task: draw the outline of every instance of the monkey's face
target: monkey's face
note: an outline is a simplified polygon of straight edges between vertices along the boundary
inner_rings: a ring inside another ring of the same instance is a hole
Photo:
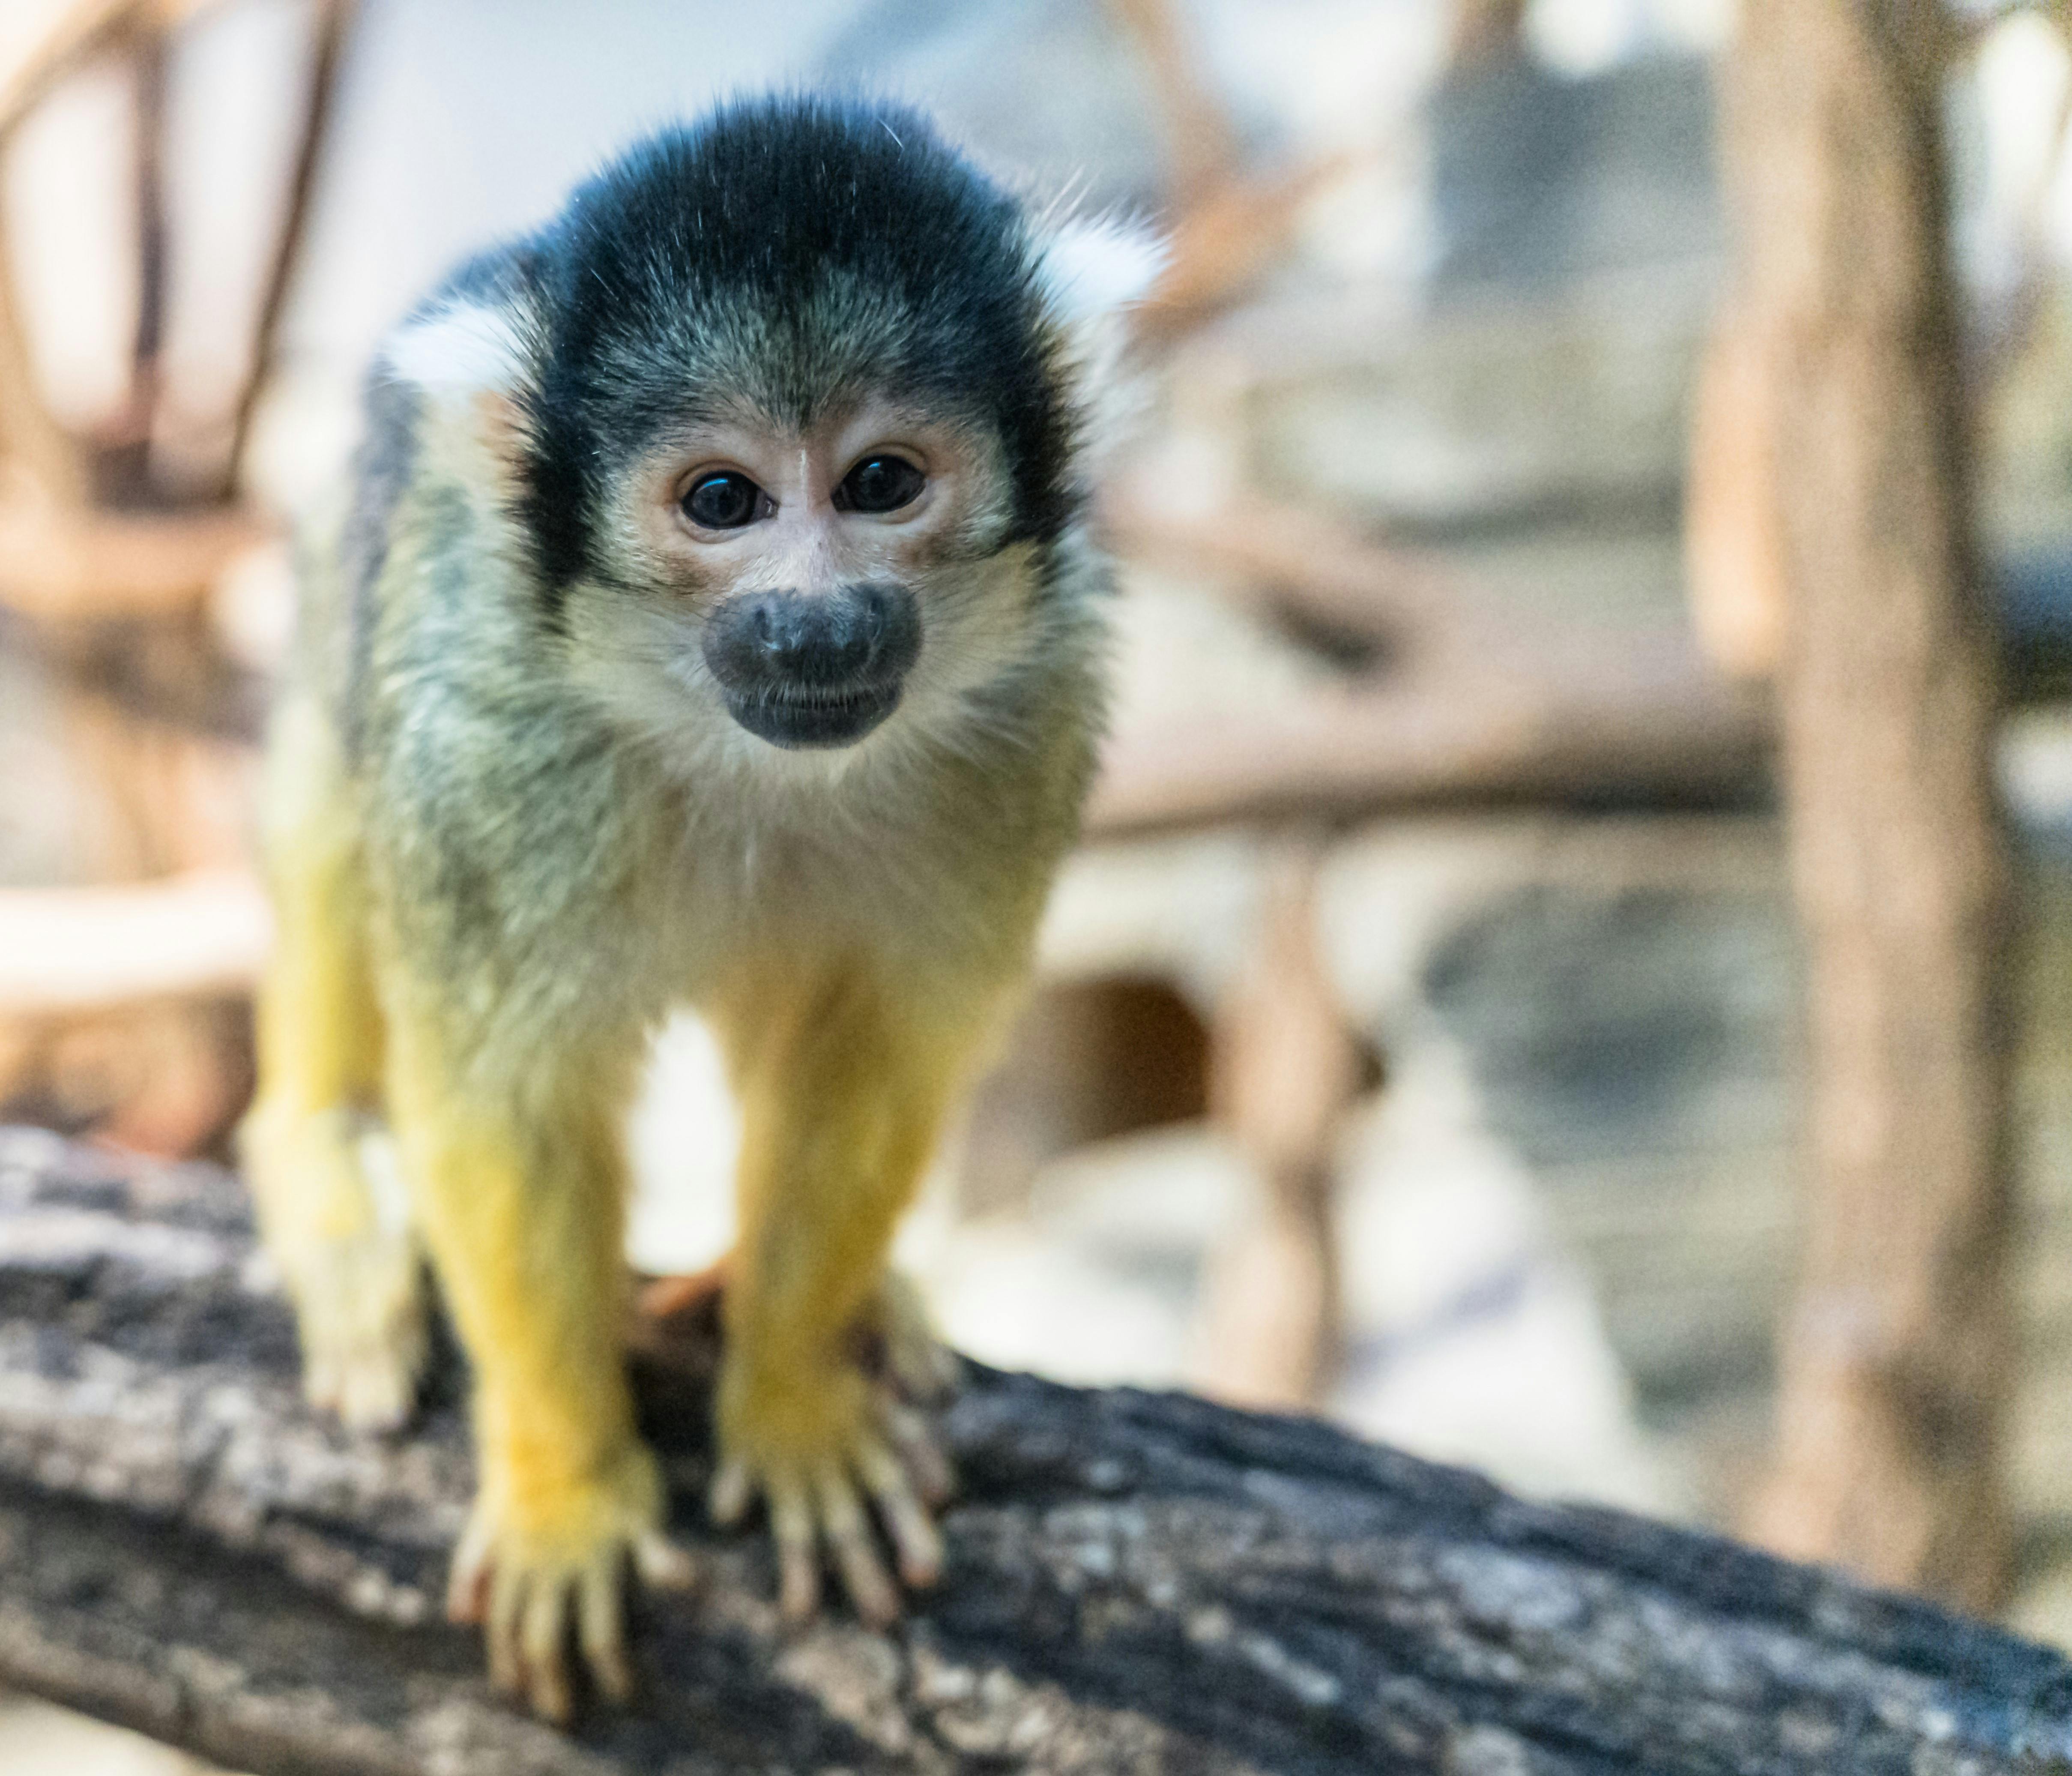
[[[981,748],[1033,745],[1099,626],[1084,597],[1102,578],[1083,520],[1103,450],[1130,402],[1119,368],[1126,307],[1148,288],[1162,256],[1146,238],[1112,225],[1038,216],[961,159],[917,116],[842,101],[784,99],[734,104],[696,127],[663,132],[588,180],[541,231],[470,261],[390,337],[382,373],[425,404],[413,439],[452,436],[463,487],[493,495],[503,571],[533,668],[572,683],[613,724],[652,740],[680,776],[718,769],[817,791],[835,780],[926,785],[927,754],[984,769]],[[399,465],[370,458],[372,492],[382,497]]]
[[[1013,568],[1024,551],[1001,549],[1009,501],[996,443],[983,426],[932,417],[880,401],[859,402],[797,430],[753,415],[697,424],[648,454],[627,478],[610,580],[620,590],[605,612],[572,612],[594,655],[616,657],[615,703],[638,703],[645,726],[672,725],[700,729],[712,703],[755,740],[784,749],[847,748],[863,740],[902,708],[949,701],[1008,664],[1026,592]],[[623,595],[639,587],[638,611]]]

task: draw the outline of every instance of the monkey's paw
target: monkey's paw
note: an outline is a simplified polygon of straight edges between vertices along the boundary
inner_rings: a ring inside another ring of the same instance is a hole
[[[408,1234],[382,1232],[323,1242],[286,1264],[288,1287],[295,1304],[302,1353],[305,1395],[314,1407],[335,1411],[348,1427],[362,1431],[388,1431],[401,1426],[411,1415],[426,1353],[426,1317],[420,1255]]]
[[[843,1368],[819,1375],[789,1374],[774,1384],[752,1379],[730,1359],[722,1373],[717,1411],[722,1458],[710,1493],[711,1514],[722,1524],[738,1523],[758,1495],[766,1502],[779,1562],[780,1612],[794,1623],[810,1617],[820,1606],[822,1551],[831,1556],[858,1615],[873,1626],[886,1626],[900,1614],[900,1594],[886,1568],[871,1524],[872,1506],[891,1545],[899,1578],[910,1587],[926,1588],[939,1576],[944,1547],[931,1512],[952,1489],[950,1466],[926,1422],[887,1387],[874,1387],[855,1370]]]
[[[858,1322],[871,1366],[882,1370],[899,1395],[909,1402],[933,1403],[953,1394],[963,1374],[960,1358],[937,1337],[920,1291],[911,1280],[895,1270],[889,1272]]]
[[[613,1702],[629,1700],[634,1689],[625,1634],[625,1588],[629,1568],[648,1585],[663,1589],[687,1589],[696,1572],[690,1556],[662,1534],[664,1492],[654,1457],[643,1445],[632,1442],[602,1479],[567,1490],[548,1521],[519,1524],[486,1493],[479,1498],[454,1559],[446,1603],[450,1620],[484,1626],[491,1681],[504,1693],[521,1698],[541,1718],[565,1724],[573,1713],[574,1695],[569,1647],[572,1638],[598,1689]]]

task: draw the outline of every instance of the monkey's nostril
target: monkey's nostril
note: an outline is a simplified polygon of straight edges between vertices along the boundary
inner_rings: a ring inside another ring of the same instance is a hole
[[[717,612],[704,638],[706,659],[722,681],[740,692],[758,695],[785,694],[789,689],[818,693],[867,682],[874,688],[902,678],[919,653],[919,619],[911,595],[899,586],[865,583],[827,592],[772,592],[734,601]]]
[[[903,586],[868,581],[853,588],[853,629],[862,654],[861,670],[900,677],[911,668],[919,649],[920,628],[918,609],[912,595]]]

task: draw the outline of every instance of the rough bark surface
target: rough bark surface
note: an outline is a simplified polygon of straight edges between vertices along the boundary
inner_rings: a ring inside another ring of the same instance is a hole
[[[564,1736],[514,1714],[487,1692],[474,1637],[437,1621],[433,1602],[469,1488],[456,1359],[443,1358],[424,1424],[393,1443],[349,1439],[300,1407],[290,1320],[254,1255],[242,1191],[214,1168],[143,1167],[22,1129],[0,1132],[0,1679],[257,1773],[436,1776],[831,1772],[1070,1776],[1074,1773],[1447,1772],[1457,1776],[2072,1770],[2072,1664],[1998,1631],[1716,1540],[1612,1513],[1523,1503],[1478,1477],[1363,1444],[1315,1422],[1250,1415],[1181,1396],[1075,1389],[977,1371],[944,1424],[963,1473],[944,1583],[889,1637],[836,1617],[800,1634],[780,1632],[761,1539],[714,1537],[695,1505],[706,1470],[704,1391],[684,1354],[638,1362],[643,1403],[707,1579],[697,1597],[651,1603],[639,1626],[646,1701]]]
[[[2013,1341],[2004,1262],[2010,1185],[2004,1152],[2006,852],[1991,776],[1999,691],[1991,600],[1974,558],[1941,145],[1944,19],[1938,0],[1749,0],[1730,89],[1729,164],[1742,201],[1742,313],[1772,377],[1787,604],[1780,703],[1793,872],[1807,947],[1809,1166],[1808,1253],[1799,1307],[1783,1345],[1778,1473],[1755,1525],[1771,1546],[1980,1608],[2003,1594],[2011,1552],[2000,1469]]]

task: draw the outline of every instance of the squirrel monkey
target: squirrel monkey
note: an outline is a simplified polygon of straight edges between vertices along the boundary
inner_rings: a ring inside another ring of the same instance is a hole
[[[305,569],[299,638],[269,746],[263,834],[280,935],[260,996],[261,1087],[245,1140],[264,1231],[298,1308],[309,1394],[357,1426],[394,1426],[410,1411],[423,1344],[420,1254],[428,1255],[472,1366],[479,1491],[452,1571],[450,1613],[485,1625],[492,1675],[550,1718],[570,1712],[570,1638],[603,1692],[624,1696],[623,1575],[680,1580],[656,1460],[637,1436],[623,1364],[624,1117],[654,1028],[676,1005],[700,1008],[718,1034],[744,1122],[717,1411],[716,1516],[767,1502],[788,1614],[813,1610],[825,1552],[868,1619],[898,1610],[875,1537],[882,1527],[907,1584],[929,1583],[940,1560],[920,1447],[852,1354],[858,1321],[898,1310],[886,1254],[943,1122],[1022,981],[1051,872],[1073,834],[1101,722],[1101,561],[1086,521],[1121,310],[1155,270],[1156,252],[1127,233],[1033,216],[903,109],[806,97],[744,101],[642,142],[582,186],[542,231],[467,262],[392,334],[373,372],[351,507]]]

